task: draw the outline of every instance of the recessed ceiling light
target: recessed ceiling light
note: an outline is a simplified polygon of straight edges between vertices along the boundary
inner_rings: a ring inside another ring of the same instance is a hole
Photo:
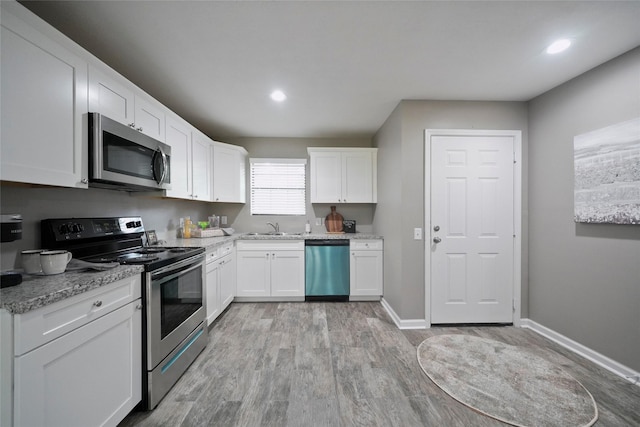
[[[549,54],[556,54],[561,52],[565,50],[571,45],[571,41],[568,39],[559,39],[561,40],[557,40],[547,47],[546,52]]]
[[[270,94],[271,99],[277,102],[281,102],[285,100],[287,98],[284,92],[280,90],[275,90]]]

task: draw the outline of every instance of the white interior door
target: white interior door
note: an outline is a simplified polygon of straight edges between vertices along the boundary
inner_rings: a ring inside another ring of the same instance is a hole
[[[483,135],[481,131],[478,135],[432,135],[426,143],[431,155],[431,185],[430,240],[426,247],[430,248],[431,298],[431,323],[509,323],[513,322],[514,292],[514,244],[515,240],[514,209],[514,137],[510,135],[499,136]]]

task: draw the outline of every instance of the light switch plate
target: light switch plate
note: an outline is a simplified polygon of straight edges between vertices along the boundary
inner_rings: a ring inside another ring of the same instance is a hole
[[[221,225],[227,225],[227,216],[221,216],[220,223],[221,221]]]
[[[322,224],[322,218],[316,218],[315,221],[315,225],[317,226],[321,226]]]
[[[414,228],[414,240],[422,240],[422,228]]]

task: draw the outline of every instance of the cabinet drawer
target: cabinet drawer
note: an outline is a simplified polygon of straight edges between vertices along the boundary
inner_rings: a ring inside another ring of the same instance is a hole
[[[350,250],[383,250],[383,240],[351,240],[350,245]]]
[[[23,314],[15,315],[15,347],[14,352],[16,356],[21,355],[69,332],[141,297],[141,275],[136,275],[129,278],[118,281],[87,292]]]
[[[208,263],[213,262],[224,256],[228,255],[232,253],[234,248],[234,243],[228,243],[230,244],[225,244],[221,246],[214,249],[207,250],[206,255],[206,262]]]
[[[234,248],[234,244],[232,243],[228,244],[226,244],[219,248],[219,256],[222,257],[232,253]]]
[[[207,250],[206,255],[206,263],[209,263],[215,261],[220,255],[220,248],[217,248],[213,249]]]
[[[304,240],[266,240],[254,241],[247,240],[243,241],[237,241],[237,251],[260,251],[283,250],[297,250],[304,251]]]

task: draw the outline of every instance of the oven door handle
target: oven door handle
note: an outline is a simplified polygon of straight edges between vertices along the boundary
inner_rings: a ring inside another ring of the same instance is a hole
[[[163,269],[151,274],[152,281],[162,280],[163,282],[174,278],[196,269],[202,267],[202,263],[203,259],[198,259],[200,260],[194,262],[193,258],[186,261],[173,266],[167,270]],[[193,266],[189,268],[183,269],[182,267],[186,265],[190,265],[193,264]]]

